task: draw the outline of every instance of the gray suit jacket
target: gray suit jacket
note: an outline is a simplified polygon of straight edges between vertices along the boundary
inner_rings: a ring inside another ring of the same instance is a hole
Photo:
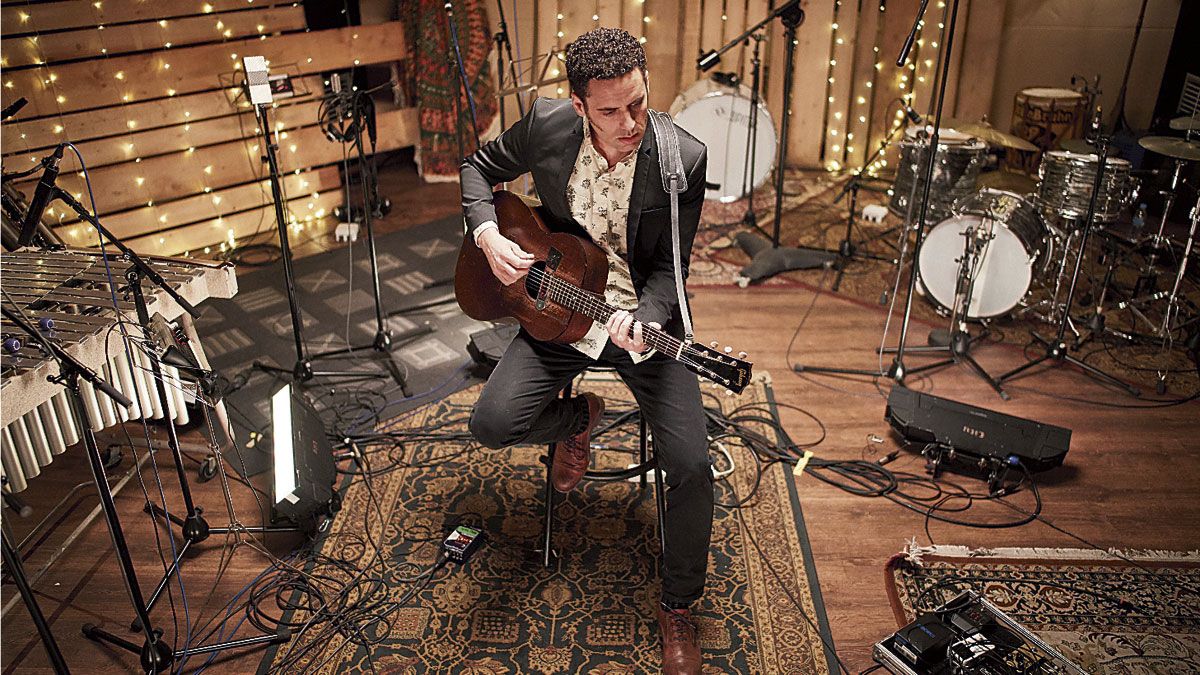
[[[523,119],[464,159],[460,172],[463,207],[470,235],[482,222],[497,219],[491,196],[494,184],[511,181],[527,172],[531,173],[544,208],[558,221],[546,223],[552,229],[588,237],[585,231],[572,219],[566,199],[566,188],[583,140],[583,120],[574,110],[569,99],[538,98]],[[627,260],[639,305],[633,316],[644,322],[657,322],[676,337],[683,335],[674,280],[669,197],[662,184],[657,143],[649,127],[638,152],[628,214],[627,235]],[[683,274],[686,279],[690,254],[698,223],[705,190],[706,148],[701,142],[677,126],[683,165],[687,172],[687,191],[680,196],[680,239]]]

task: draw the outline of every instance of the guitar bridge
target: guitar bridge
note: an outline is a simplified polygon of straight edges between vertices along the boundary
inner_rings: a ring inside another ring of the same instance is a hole
[[[543,271],[542,277],[538,285],[538,290],[536,296],[536,302],[535,306],[538,311],[544,311],[548,299],[550,283],[554,274],[557,270],[562,258],[561,252],[554,248],[550,248]]]

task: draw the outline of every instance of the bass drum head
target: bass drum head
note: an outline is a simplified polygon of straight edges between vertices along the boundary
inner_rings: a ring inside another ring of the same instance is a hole
[[[756,142],[754,161],[747,180],[747,144],[749,137],[751,104],[745,86],[737,90],[717,84],[709,80],[701,80],[678,97],[672,107],[674,122],[707,146],[707,182],[718,185],[716,189],[706,189],[705,198],[727,203],[739,200],[748,195],[748,187],[759,188],[765,183],[774,166],[777,146],[773,121],[766,107],[760,102],[757,107]]]
[[[1033,263],[1020,237],[997,220],[986,220],[978,215],[964,214],[949,218],[935,225],[925,237],[918,255],[918,265],[921,282],[930,298],[938,305],[947,309],[953,308],[960,261],[964,254],[965,238],[963,234],[970,226],[977,229],[991,226],[994,237],[986,243],[981,257],[977,262],[971,299],[965,313],[968,318],[989,318],[1005,314],[1013,309],[1025,296],[1031,284]]]

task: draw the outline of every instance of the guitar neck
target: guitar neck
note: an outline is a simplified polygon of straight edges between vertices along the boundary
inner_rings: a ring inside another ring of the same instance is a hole
[[[547,295],[549,300],[564,307],[582,313],[597,322],[604,324],[618,310],[607,303],[602,296],[581,289],[568,282],[551,277],[548,283]],[[685,343],[662,330],[643,323],[642,328],[643,341],[655,350],[677,359]]]

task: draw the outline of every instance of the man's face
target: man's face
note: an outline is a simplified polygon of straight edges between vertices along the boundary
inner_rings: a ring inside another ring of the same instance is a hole
[[[602,150],[614,154],[624,155],[635,150],[640,146],[647,127],[648,96],[646,79],[641,69],[636,68],[630,72],[617,78],[589,81],[586,102],[573,92],[571,96],[576,112],[591,123],[594,143]]]

